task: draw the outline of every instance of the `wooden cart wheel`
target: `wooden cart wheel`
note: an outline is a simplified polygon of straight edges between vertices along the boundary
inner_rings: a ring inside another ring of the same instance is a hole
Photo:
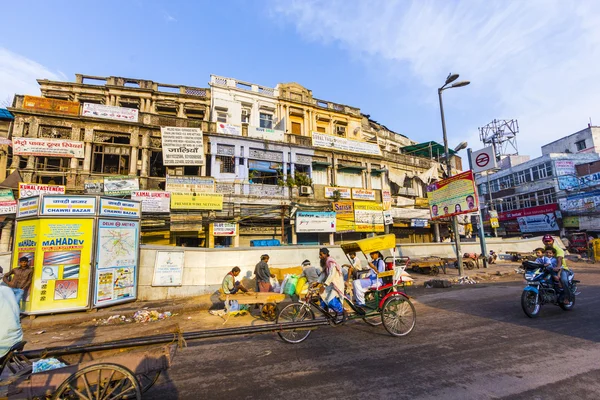
[[[277,309],[276,304],[272,303],[264,303],[261,309],[261,317],[267,321],[275,321],[277,316]]]
[[[433,266],[432,268],[431,266],[430,275],[431,275],[435,276],[439,274],[439,267],[437,266]]]
[[[130,399],[142,400],[140,385],[137,379],[130,370],[117,364],[101,363],[84,368],[73,374],[62,383],[54,394],[52,399],[83,399],[87,400]]]
[[[140,386],[141,393],[145,393],[155,384],[159,377],[162,371],[158,369],[158,371],[151,372],[144,374],[135,374]],[[135,397],[124,397],[127,399],[133,398]]]

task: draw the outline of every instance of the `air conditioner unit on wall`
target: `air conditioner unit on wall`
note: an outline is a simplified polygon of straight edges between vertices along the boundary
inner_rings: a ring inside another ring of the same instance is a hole
[[[310,186],[301,186],[300,189],[300,195],[308,195],[312,194],[312,187]]]

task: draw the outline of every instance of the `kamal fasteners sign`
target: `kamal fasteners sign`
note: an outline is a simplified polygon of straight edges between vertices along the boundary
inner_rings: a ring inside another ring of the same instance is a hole
[[[296,214],[296,233],[307,233],[309,232],[314,233],[324,232],[329,233],[336,231],[336,212],[308,212],[298,211]]]
[[[168,166],[204,165],[203,135],[201,129],[197,128],[161,127],[163,154],[163,165]]]

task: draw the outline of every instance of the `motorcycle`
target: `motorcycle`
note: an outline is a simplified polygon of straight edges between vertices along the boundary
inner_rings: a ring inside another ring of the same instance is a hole
[[[521,264],[525,271],[524,276],[527,283],[522,294],[521,299],[522,309],[528,317],[533,318],[538,317],[542,305],[547,304],[552,304],[557,305],[566,311],[572,310],[575,304],[575,300],[577,293],[577,284],[581,282],[574,279],[574,274],[571,272],[568,278],[568,287],[560,291],[556,282],[553,280],[551,275],[544,266],[538,263],[530,261],[526,261]],[[564,304],[565,290],[570,290],[571,294],[571,300],[568,304]]]

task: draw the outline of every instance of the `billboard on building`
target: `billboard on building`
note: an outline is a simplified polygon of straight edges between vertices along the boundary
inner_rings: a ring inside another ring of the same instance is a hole
[[[36,196],[42,194],[65,194],[65,186],[59,185],[40,184],[26,183],[21,182],[19,185],[19,198],[23,198],[27,197]]]
[[[78,116],[80,104],[76,102],[47,98],[25,95],[22,108],[27,109],[52,112],[61,114]]]
[[[203,165],[204,161],[203,134],[201,129],[197,128],[165,127],[161,127],[163,161],[163,165],[168,166]]]
[[[124,195],[131,195],[132,192],[139,190],[139,180],[137,177],[121,176],[112,176],[108,177],[104,177],[104,194],[109,195],[123,196]]]
[[[352,188],[351,191],[352,195],[352,199],[357,200],[362,200],[375,201],[376,197],[375,190],[366,189],[362,189]]]
[[[473,172],[470,170],[447,179],[442,180],[432,184],[427,187],[427,195],[430,207],[431,217],[434,220],[478,211],[478,199],[474,183]]]
[[[15,214],[17,210],[17,203],[14,197],[12,189],[0,189],[0,215]]]
[[[383,206],[381,203],[377,203],[366,201],[356,201],[354,204],[354,212],[355,216],[356,232],[384,232],[384,223]]]
[[[296,214],[296,233],[329,233],[336,232],[336,212],[316,212],[298,211]]]
[[[578,180],[575,166],[574,161],[568,160],[554,160],[556,174],[558,181],[559,189],[564,190],[572,190],[578,188],[579,184],[579,178]]]
[[[213,223],[212,226],[212,231],[214,236],[236,236],[237,234],[237,223],[219,222],[217,223]]]
[[[60,139],[22,138],[24,137],[12,137],[13,154],[17,155],[30,156],[30,155],[37,156],[62,157],[75,158],[84,158],[85,149],[84,147],[84,143],[80,141],[76,141]]]
[[[179,193],[173,192],[171,195],[171,210],[223,210],[223,195],[214,193]]]
[[[217,121],[216,126],[217,133],[227,134],[231,135],[240,136],[242,135],[242,130],[240,125],[230,124],[218,122]]]
[[[340,199],[351,199],[352,197],[350,188],[338,187],[325,187],[324,190],[325,190],[324,197],[327,198],[334,198],[338,197]]]
[[[381,151],[378,144],[363,142],[325,134],[324,133],[312,132],[312,145],[315,147],[325,148],[331,150],[336,150],[360,154],[381,155]]]
[[[104,178],[102,177],[89,177],[84,179],[84,193],[87,194],[103,194],[104,188]]]
[[[191,176],[171,176],[167,175],[166,180],[166,191],[170,192],[187,193],[215,193],[215,179],[211,177]]]
[[[556,220],[555,214],[553,212],[551,213],[539,214],[535,215],[525,216],[517,218],[520,230],[523,233],[546,232],[552,231],[556,231],[560,229]]]
[[[168,213],[170,210],[170,193],[162,191],[134,191],[131,195],[131,199],[141,201],[142,212],[149,213]]]
[[[248,129],[248,137],[256,138],[266,140],[276,141],[283,142],[284,140],[284,131],[272,129],[262,128],[261,127],[249,126]]]
[[[81,116],[107,119],[130,122],[138,122],[139,111],[137,109],[124,107],[111,106],[89,103],[83,103],[81,114]]]
[[[333,202],[332,204],[333,210],[336,214],[336,232],[340,233],[347,232],[354,232],[356,227],[355,224],[354,205],[352,201],[340,201],[338,202]]]

